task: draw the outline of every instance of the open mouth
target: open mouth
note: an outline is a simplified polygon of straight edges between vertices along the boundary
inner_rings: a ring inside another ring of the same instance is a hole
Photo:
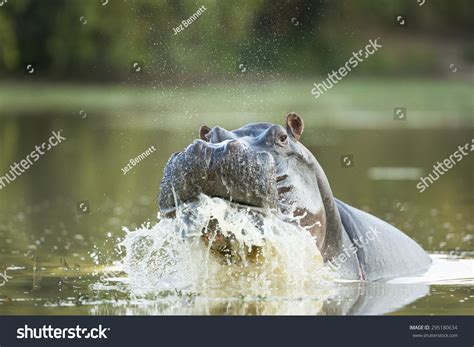
[[[251,222],[253,227],[258,229],[262,222],[265,211],[278,207],[278,180],[273,157],[269,153],[253,150],[238,143],[210,144],[198,140],[181,152],[174,155],[168,162],[164,170],[164,175],[160,187],[159,204],[162,215],[169,218],[175,217],[177,207],[182,206],[186,208],[185,218],[190,221],[191,233],[198,231],[204,244],[225,263],[238,263],[244,254],[246,260],[258,262],[260,247],[241,243],[212,216],[204,222],[206,227],[199,226],[196,231],[196,225],[193,221],[197,212],[202,195],[225,200],[236,212],[244,210],[246,218]],[[197,206],[192,204],[198,202]]]
[[[243,261],[249,261],[255,263],[262,259],[261,250],[261,246],[253,244],[250,245],[243,243],[237,239],[233,233],[222,229],[217,219],[209,219],[207,226],[201,231],[201,235],[200,237],[204,244],[214,256],[221,260],[223,264],[235,264],[240,263]]]

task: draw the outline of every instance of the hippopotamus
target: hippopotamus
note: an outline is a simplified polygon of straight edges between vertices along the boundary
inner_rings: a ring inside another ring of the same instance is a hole
[[[161,212],[166,217],[173,218],[180,204],[195,200],[202,194],[228,200],[238,205],[261,211],[274,211],[281,218],[308,230],[313,236],[325,263],[336,272],[340,278],[351,280],[377,281],[421,273],[427,270],[431,263],[431,258],[414,240],[392,225],[368,213],[351,206],[334,197],[326,174],[315,157],[300,141],[304,128],[303,118],[292,112],[287,114],[285,126],[269,123],[252,123],[231,131],[218,126],[211,128],[203,124],[199,130],[199,137],[182,152],[174,153],[168,161],[160,187],[159,202]]]

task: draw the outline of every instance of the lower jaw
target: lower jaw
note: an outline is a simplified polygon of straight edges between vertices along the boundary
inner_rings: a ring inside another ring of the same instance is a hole
[[[175,210],[169,212],[163,217],[170,218],[177,218],[181,236],[192,242],[199,240],[208,250],[218,262],[224,265],[239,264],[250,262],[256,264],[262,260],[260,245],[258,241],[253,244],[254,240],[263,239],[263,224],[269,212],[268,209],[233,202],[220,198],[213,198],[206,195],[195,201],[184,203]],[[249,243],[245,235],[254,235]],[[236,237],[236,231],[240,236]]]
[[[263,257],[261,253],[261,247],[254,245],[250,246],[244,245],[239,245],[237,240],[232,235],[226,236],[221,233],[219,233],[208,231],[201,236],[201,239],[205,245],[210,251],[223,265],[238,264],[245,262],[250,262],[256,264],[263,262]]]

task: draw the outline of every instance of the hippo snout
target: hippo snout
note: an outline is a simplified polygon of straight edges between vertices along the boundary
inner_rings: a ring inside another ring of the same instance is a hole
[[[228,140],[218,144],[210,143],[200,140],[196,140],[183,151],[172,156],[166,165],[160,187],[159,201],[160,209],[165,215],[173,212],[180,203],[196,200],[201,193],[213,197],[219,197],[237,203],[249,206],[265,208],[275,208],[277,204],[276,167],[273,157],[267,152],[259,151],[244,143],[239,140]]]

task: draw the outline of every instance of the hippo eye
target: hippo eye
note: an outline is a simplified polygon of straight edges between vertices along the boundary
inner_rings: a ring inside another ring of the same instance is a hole
[[[280,137],[278,138],[280,143],[282,144],[286,144],[288,139],[288,136],[286,134],[282,134],[278,136]]]

